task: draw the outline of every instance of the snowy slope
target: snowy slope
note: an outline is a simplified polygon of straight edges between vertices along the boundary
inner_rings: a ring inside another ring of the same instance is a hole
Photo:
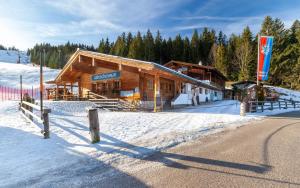
[[[14,88],[18,88],[19,86],[19,79],[21,74],[23,78],[23,87],[29,89],[33,86],[34,88],[39,87],[39,67],[32,64],[15,64],[3,62],[0,62],[0,86],[6,86]],[[45,81],[49,80],[53,80],[57,75],[59,71],[59,70],[54,69],[44,68],[44,79]]]
[[[300,101],[300,91],[296,91],[283,88],[279,87],[271,86],[264,86],[272,90],[274,90],[278,93],[280,94],[280,98],[282,99],[286,99],[288,100],[292,99],[296,101]]]
[[[19,51],[21,52],[10,50],[0,50],[0,62],[14,63],[18,63],[17,62],[19,58],[19,54],[20,56],[20,60],[21,64],[25,64],[29,63],[29,58],[26,53],[27,52]]]

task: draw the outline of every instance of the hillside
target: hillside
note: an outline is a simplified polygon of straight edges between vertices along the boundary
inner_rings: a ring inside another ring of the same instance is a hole
[[[20,52],[20,56],[21,64],[17,64],[18,56],[19,53],[16,51],[12,51],[0,50],[0,86],[4,86],[14,88],[19,88],[19,80],[21,74],[23,77],[23,88],[26,89],[30,89],[33,85],[34,89],[35,87],[39,87],[39,66],[30,63],[29,58],[26,54],[25,52]],[[57,74],[58,74],[59,70],[56,69],[44,68],[44,80],[46,81],[54,79]]]
[[[15,63],[17,63],[19,58],[19,54],[20,56],[20,63],[23,64],[27,64],[31,61],[28,59],[31,59],[27,56],[26,52],[20,51],[20,52],[12,50],[0,50],[0,62]]]

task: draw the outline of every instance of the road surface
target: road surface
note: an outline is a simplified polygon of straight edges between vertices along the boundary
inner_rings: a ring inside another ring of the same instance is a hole
[[[255,122],[237,129],[213,135],[156,154],[141,161],[133,166],[131,171],[127,173],[147,186],[154,187],[300,187],[300,111],[273,116],[258,122]],[[108,181],[116,186],[134,186],[121,177],[116,177]]]
[[[102,164],[102,162],[93,158],[85,160],[73,165],[51,170],[47,173],[22,182],[12,182],[11,187],[106,187],[173,187],[238,187],[300,187],[300,111],[279,115],[252,122],[235,130],[231,130],[197,139],[192,142],[185,143],[167,150],[159,152],[147,157],[140,157],[132,154],[138,146],[134,146],[129,144],[124,144],[124,148],[133,149],[129,154],[126,150],[120,150],[119,153],[128,157],[128,161],[122,161],[121,164]]]

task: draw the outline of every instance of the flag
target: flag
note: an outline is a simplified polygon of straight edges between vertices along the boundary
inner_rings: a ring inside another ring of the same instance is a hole
[[[257,73],[259,82],[260,81],[263,81],[268,80],[268,75],[270,66],[270,62],[272,53],[273,37],[271,36],[261,36],[259,40],[258,59],[258,73]]]

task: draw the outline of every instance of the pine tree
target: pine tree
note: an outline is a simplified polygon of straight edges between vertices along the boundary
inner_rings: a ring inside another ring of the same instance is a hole
[[[142,37],[140,32],[138,32],[136,36],[133,39],[132,43],[130,45],[128,56],[130,58],[142,60],[144,59],[144,46]]]
[[[125,33],[122,33],[122,35],[118,37],[114,45],[113,50],[113,54],[119,56],[123,57],[127,57],[126,50],[126,40]]]
[[[183,61],[184,57],[183,56],[183,52],[184,46],[183,41],[180,35],[180,34],[176,36],[172,43],[172,48],[173,46],[172,51],[173,57],[171,57],[175,60]]]
[[[143,60],[149,61],[153,61],[155,60],[154,41],[151,31],[150,32],[149,28],[146,34],[146,36],[144,36],[144,41],[145,55],[145,59]]]
[[[188,37],[185,37],[183,43],[183,61],[188,62],[192,63],[190,62],[192,62],[191,56],[191,52],[190,41]]]
[[[98,52],[103,53],[105,53],[105,43],[103,38],[102,38],[99,44],[98,48]]]
[[[162,38],[160,33],[158,29],[155,39],[154,44],[154,46],[155,62],[157,62],[161,64],[162,64],[163,60],[162,47]]]
[[[199,43],[199,38],[198,31],[196,30],[194,30],[191,41],[191,59],[192,63],[193,63],[197,64],[200,60],[200,59],[199,50],[200,52]]]

